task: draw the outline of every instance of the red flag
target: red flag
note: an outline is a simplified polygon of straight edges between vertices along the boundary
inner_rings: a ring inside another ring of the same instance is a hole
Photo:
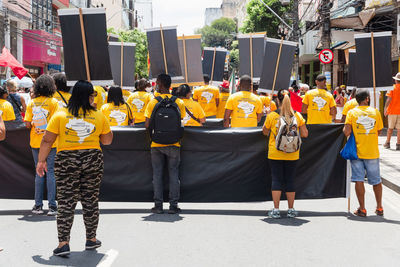
[[[9,67],[10,67],[14,74],[20,79],[22,79],[28,72],[28,70],[23,67],[23,65],[18,62],[15,58],[9,51],[6,47],[4,47],[0,56],[0,66]]]
[[[296,112],[301,112],[302,108],[302,98],[296,94],[294,93],[290,93],[291,107],[292,105],[293,110],[298,111]]]

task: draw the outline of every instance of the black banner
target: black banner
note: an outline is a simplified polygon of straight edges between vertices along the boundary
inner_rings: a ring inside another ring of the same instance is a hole
[[[91,81],[93,85],[111,85],[113,81],[110,64],[107,39],[105,9],[101,8],[91,8],[89,9],[82,9],[89,66]],[[65,70],[69,86],[73,86],[78,80],[87,80],[84,52],[82,40],[81,27],[79,15],[79,9],[60,9],[58,12],[61,28],[64,52]]]
[[[243,202],[271,200],[271,179],[267,156],[267,138],[263,136],[261,128],[245,128],[223,129],[196,127],[186,127],[182,145],[180,174],[181,184],[181,202]],[[150,143],[146,130],[142,128],[121,127],[113,129],[114,135],[113,145],[103,148],[105,163],[105,172],[101,189],[101,201],[110,201],[151,202],[153,194]],[[310,134],[301,147],[301,159],[298,165],[296,177],[297,194],[295,199],[313,199],[346,197],[346,161],[340,157],[339,152],[344,143],[343,125],[308,125]],[[34,199],[34,164],[29,145],[29,130],[23,129],[7,132],[7,140],[0,143],[0,198],[21,199]]]

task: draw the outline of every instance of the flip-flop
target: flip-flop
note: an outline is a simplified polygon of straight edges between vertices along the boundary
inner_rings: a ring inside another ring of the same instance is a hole
[[[384,214],[383,208],[378,208],[380,209],[377,208],[375,212],[375,214],[379,216],[383,216]]]
[[[362,217],[366,217],[367,215],[367,213],[365,209],[363,210],[362,211],[359,207],[355,212],[354,210],[354,214],[357,216]]]

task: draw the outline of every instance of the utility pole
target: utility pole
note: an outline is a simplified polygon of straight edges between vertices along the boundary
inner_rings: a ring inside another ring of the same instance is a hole
[[[293,0],[293,5],[292,9],[293,15],[293,27],[291,36],[290,40],[296,42],[298,45],[299,41],[300,32],[299,23],[299,19],[298,10],[299,0]],[[294,70],[294,74],[296,83],[297,85],[298,79],[299,59],[299,48],[297,45],[293,68]]]
[[[8,13],[8,8],[5,8],[4,24],[5,30],[4,28],[5,38],[5,46],[10,52],[11,54],[10,33],[10,23]],[[6,80],[10,79],[11,77],[11,72],[9,67],[7,67],[6,70]]]
[[[322,25],[321,26],[321,39],[322,49],[329,49],[331,46],[331,37],[330,16],[330,10],[332,6],[332,3],[328,0],[322,0],[320,8],[320,13]],[[327,80],[327,84],[333,85],[332,84],[332,65],[330,64],[323,64],[323,68],[322,68],[324,75],[328,74]]]

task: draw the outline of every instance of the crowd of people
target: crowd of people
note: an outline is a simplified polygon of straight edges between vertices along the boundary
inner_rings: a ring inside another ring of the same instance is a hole
[[[113,135],[111,126],[132,126],[147,127],[151,138],[151,157],[153,172],[154,206],[151,211],[158,214],[163,213],[163,185],[164,165],[169,173],[169,213],[174,214],[181,211],[178,205],[180,194],[179,167],[180,163],[180,141],[183,135],[183,126],[202,127],[209,118],[222,118],[224,127],[256,127],[265,115],[262,131],[268,138],[268,156],[272,178],[272,193],[274,208],[268,213],[271,218],[280,218],[279,204],[282,192],[286,193],[289,208],[287,216],[294,217],[298,214],[294,208],[296,167],[300,156],[301,139],[308,136],[307,125],[316,124],[344,123],[343,133],[347,136],[353,133],[356,141],[358,160],[351,160],[352,176],[360,206],[354,213],[359,216],[367,216],[364,200],[364,177],[373,187],[377,200],[376,214],[382,216],[382,187],[379,169],[378,136],[383,127],[382,118],[378,110],[369,106],[370,96],[368,91],[361,89],[348,92],[341,86],[332,93],[327,90],[326,77],[320,74],[316,79],[316,88],[311,90],[305,83],[296,88],[280,89],[274,96],[257,92],[250,77],[245,75],[240,78],[236,93],[230,93],[229,82],[225,81],[218,88],[211,85],[209,76],[204,75],[204,85],[193,90],[187,83],[171,89],[171,77],[166,74],[159,74],[154,87],[147,79],[139,79],[135,84],[136,92],[129,92],[117,86],[106,87],[94,86],[88,81],[78,81],[73,88],[68,88],[65,74],[57,73],[51,76],[44,74],[36,80],[31,91],[31,100],[27,103],[16,92],[16,85],[10,81],[0,88],[0,140],[5,138],[7,122],[14,122],[17,129],[21,124],[30,129],[30,144],[36,168],[34,214],[43,214],[44,181],[46,180],[49,209],[47,215],[57,215],[59,245],[53,253],[60,256],[69,254],[70,231],[77,202],[81,200],[86,230],[86,249],[94,249],[102,245],[96,237],[99,214],[98,204],[100,185],[103,175],[104,163],[100,145],[112,144]],[[384,147],[390,147],[390,138],[394,128],[400,129],[400,73],[395,76],[395,89],[389,92],[384,114],[389,116],[388,140]],[[302,99],[302,111],[297,113],[292,107],[290,94],[298,94]],[[400,134],[398,130],[396,148],[400,151]]]

